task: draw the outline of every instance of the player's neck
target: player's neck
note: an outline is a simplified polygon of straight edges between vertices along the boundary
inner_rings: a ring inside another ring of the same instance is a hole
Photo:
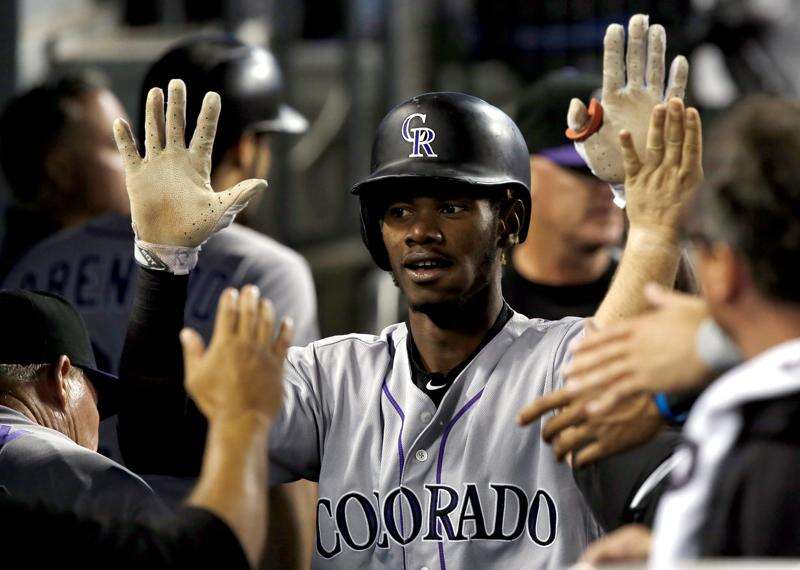
[[[598,280],[608,269],[612,260],[610,248],[589,249],[577,247],[573,244],[557,239],[537,239],[538,235],[532,235],[521,245],[514,249],[512,256],[513,268],[523,277],[532,282],[555,286],[574,285],[589,283]]]
[[[725,327],[731,336],[732,340],[739,346],[746,359],[750,359],[775,346],[794,339],[800,338],[800,308],[795,304],[766,301],[760,298],[750,300],[743,309],[736,314],[729,315]]]
[[[20,413],[33,422],[46,427],[50,427],[44,418],[44,414],[38,408],[30,399],[23,395],[18,395],[7,392],[0,393],[0,405],[4,406]]]
[[[473,353],[497,319],[503,306],[502,294],[499,281],[491,285],[468,301],[467,305],[451,309],[449,314],[434,315],[414,310],[409,310],[409,323],[415,344],[426,368],[430,372],[446,373],[456,367]]]

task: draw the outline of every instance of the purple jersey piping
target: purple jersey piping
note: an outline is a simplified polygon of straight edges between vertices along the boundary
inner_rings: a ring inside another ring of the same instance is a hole
[[[436,473],[436,483],[441,485],[441,476],[445,449],[448,437],[450,432],[458,420],[479,400],[483,393],[484,387],[479,392],[468,401],[456,414],[444,429],[438,455]],[[438,544],[440,567],[441,570],[446,570],[446,566],[443,545],[443,539]]]
[[[385,379],[381,389],[400,417],[401,423],[398,438],[399,476],[397,485],[402,486],[402,479],[404,471],[405,461],[405,456],[402,442],[402,438],[404,426],[405,415],[398,403],[389,390]],[[400,524],[402,536],[404,537],[403,509],[401,503],[400,512]],[[401,545],[403,556],[403,568],[406,569],[406,562],[405,545]]]

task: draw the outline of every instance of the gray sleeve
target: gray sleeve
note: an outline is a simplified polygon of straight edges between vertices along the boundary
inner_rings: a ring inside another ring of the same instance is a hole
[[[76,512],[103,519],[111,520],[117,518],[141,523],[162,518],[171,512],[164,502],[160,499],[144,480],[120,465],[103,457],[97,465],[86,468],[92,472],[91,481],[77,499]]]
[[[22,437],[4,447],[2,457],[4,466],[0,478],[11,495],[28,502],[40,502],[62,510],[67,510],[102,521],[115,519],[144,522],[151,517],[163,516],[169,512],[152,490],[142,479],[117,463],[99,454],[71,445],[62,446],[61,444],[32,437]]]
[[[257,285],[262,293],[272,300],[278,319],[288,316],[293,319],[295,332],[293,342],[294,346],[304,346],[319,339],[316,293],[311,271],[307,263],[300,257],[288,259],[285,263],[265,268],[255,263],[248,272],[249,279],[245,281]]]
[[[570,357],[569,347],[572,341],[582,336],[584,331],[585,319],[577,318],[566,318],[558,322],[560,326],[551,333],[555,336],[555,346],[552,361],[552,368],[549,375],[548,382],[548,391],[554,391],[560,389],[564,383],[564,379],[561,371],[563,366],[569,361]]]
[[[303,348],[292,348],[287,358],[284,379],[283,406],[280,415],[271,430],[269,443],[270,473],[270,484],[275,485],[302,479],[317,481],[321,464],[324,421],[318,387],[318,379],[313,377],[315,366],[310,361],[313,357],[314,347],[313,345]]]

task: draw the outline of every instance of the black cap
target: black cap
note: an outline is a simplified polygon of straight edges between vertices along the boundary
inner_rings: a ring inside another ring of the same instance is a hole
[[[87,328],[82,318],[69,302],[54,294],[42,291],[6,290],[0,292],[0,313],[4,321],[0,331],[0,364],[52,364],[62,355],[68,356],[72,364],[83,370],[97,392],[99,416],[103,419],[116,413],[118,382],[117,376],[98,371]]]
[[[547,157],[558,165],[579,170],[583,172],[590,172],[584,161],[574,148],[574,144],[565,137],[566,119],[571,99],[578,98],[587,105],[592,97],[599,99],[603,80],[598,76],[581,72],[571,68],[566,68],[548,74],[527,89],[520,100],[516,119],[531,155],[538,154]]]

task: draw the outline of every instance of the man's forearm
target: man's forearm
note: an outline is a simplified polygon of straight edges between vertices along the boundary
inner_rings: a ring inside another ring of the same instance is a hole
[[[209,510],[227,523],[239,540],[253,566],[259,561],[266,534],[267,506],[267,456],[265,452],[270,424],[264,416],[246,414],[235,419],[211,421],[209,428],[206,451],[199,481],[187,504]]]
[[[183,384],[183,370],[182,353],[178,337],[183,324],[183,317],[187,294],[188,276],[178,276],[165,272],[139,268],[134,302],[120,364],[120,376],[123,394],[120,407],[118,432],[121,451],[127,464],[138,473],[192,476],[199,472],[205,438],[205,422],[186,396]]]
[[[650,306],[644,294],[645,285],[651,281],[669,287],[673,287],[680,259],[680,250],[676,232],[663,230],[631,228],[619,267],[608,293],[593,319],[602,326],[643,312]]]

